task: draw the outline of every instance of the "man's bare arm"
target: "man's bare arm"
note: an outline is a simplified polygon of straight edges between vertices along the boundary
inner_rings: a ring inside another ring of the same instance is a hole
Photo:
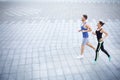
[[[92,30],[90,26],[88,25],[84,26],[88,29],[86,30],[81,31],[83,32],[91,32]]]

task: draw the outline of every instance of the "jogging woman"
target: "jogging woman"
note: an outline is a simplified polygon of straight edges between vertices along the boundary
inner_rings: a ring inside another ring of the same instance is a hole
[[[109,60],[109,62],[111,58],[109,54],[104,48],[104,41],[108,35],[108,33],[101,27],[105,24],[101,21],[99,21],[97,25],[97,29],[95,33],[94,31],[93,34],[97,36],[98,45],[97,45],[95,58],[94,62],[96,62],[98,57],[99,51],[100,49],[108,56]],[[102,35],[105,34],[105,36],[103,38]]]

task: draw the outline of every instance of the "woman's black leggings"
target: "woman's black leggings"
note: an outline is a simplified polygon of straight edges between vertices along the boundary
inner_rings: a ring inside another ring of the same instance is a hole
[[[103,46],[104,42],[98,42],[97,48],[96,51],[95,61],[96,61],[99,53],[100,48],[108,57],[110,57],[110,56],[106,50],[104,48],[104,44]]]

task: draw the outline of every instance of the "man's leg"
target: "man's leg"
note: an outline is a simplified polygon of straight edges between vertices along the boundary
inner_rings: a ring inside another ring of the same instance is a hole
[[[81,55],[83,55],[84,51],[84,49],[85,45],[81,45]]]
[[[90,43],[88,41],[87,45],[93,49],[96,50],[94,46]]]
[[[88,40],[87,38],[83,38],[83,40],[81,46],[81,53],[79,53],[83,56],[85,46]]]
[[[84,38],[81,45],[80,54],[77,58],[83,58],[85,56],[83,55],[86,42],[86,38],[85,40]]]

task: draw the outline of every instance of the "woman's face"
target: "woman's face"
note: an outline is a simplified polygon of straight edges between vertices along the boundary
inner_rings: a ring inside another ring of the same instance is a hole
[[[99,22],[97,24],[98,29],[99,28],[101,28],[101,26]]]

